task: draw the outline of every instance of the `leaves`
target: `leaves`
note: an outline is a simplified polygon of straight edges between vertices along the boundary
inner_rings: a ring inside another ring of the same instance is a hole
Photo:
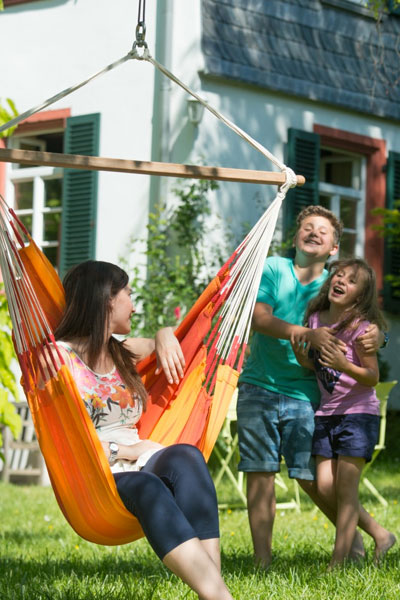
[[[2,101],[0,98],[0,126],[6,123],[12,119],[18,116],[18,112],[16,108],[15,104],[10,98],[6,98],[5,101],[6,106],[4,106]],[[14,126],[0,133],[0,138],[7,137],[12,134],[16,127]]]
[[[146,239],[132,239],[130,243],[131,251],[144,243],[143,261],[133,269],[131,285],[133,292],[133,300],[143,320],[138,324],[138,316],[134,317],[133,335],[152,336],[161,326],[177,326],[181,316],[185,314],[201,293],[221,261],[222,250],[218,248],[214,251],[211,260],[206,250],[206,238],[208,231],[205,218],[210,214],[209,193],[218,187],[215,182],[201,180],[184,184],[173,190],[178,201],[173,208],[168,208],[165,203],[160,204],[149,216]]]
[[[15,375],[12,369],[12,363],[16,364],[16,358],[11,336],[11,320],[8,311],[8,307],[6,298],[2,289],[0,287],[0,426],[8,426],[15,438],[18,436],[21,428],[21,420],[19,416],[15,411],[15,407],[10,400],[10,394],[15,398],[19,397]],[[2,437],[0,432],[0,448],[2,445]]]

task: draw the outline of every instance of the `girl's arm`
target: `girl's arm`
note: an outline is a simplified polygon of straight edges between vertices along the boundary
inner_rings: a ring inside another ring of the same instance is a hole
[[[356,365],[348,360],[344,354],[334,348],[325,349],[320,351],[320,362],[323,366],[332,368],[341,371],[345,373],[354,379],[359,383],[366,386],[371,387],[375,386],[379,380],[379,371],[377,358],[376,354],[372,355],[364,353],[357,344],[357,349],[356,351],[360,361],[361,366]]]

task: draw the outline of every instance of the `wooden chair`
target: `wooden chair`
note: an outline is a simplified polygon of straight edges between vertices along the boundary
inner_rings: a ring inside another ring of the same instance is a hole
[[[223,504],[219,504],[219,508],[234,507],[247,507],[247,499],[244,491],[245,487],[244,472],[236,472],[235,468],[231,464],[235,456],[238,455],[238,435],[236,429],[237,416],[236,412],[237,396],[237,389],[233,396],[222,430],[215,446],[213,452],[219,464],[219,469],[214,479],[214,483],[217,490],[223,478],[226,477],[231,481],[240,500]],[[278,502],[276,506],[277,510],[293,509],[300,513],[301,509],[299,486],[296,480],[293,480],[293,497],[286,502]],[[278,472],[275,477],[275,484],[287,493],[289,493],[289,489],[281,475]]]
[[[371,462],[367,463],[364,468],[361,478],[361,483],[365,485],[367,488],[377,499],[384,507],[388,506],[387,500],[380,494],[376,488],[365,475],[369,470],[382,450],[385,450],[386,425],[387,404],[390,393],[392,389],[397,383],[397,381],[393,381],[389,382],[382,382],[378,383],[375,389],[378,398],[380,402],[380,425],[379,438],[374,450]]]
[[[3,451],[5,458],[0,475],[2,481],[7,482],[18,482],[42,484],[48,484],[48,476],[35,434],[34,428],[27,402],[16,402],[15,407],[22,420],[22,427],[20,435],[18,439],[14,440],[10,431],[6,426],[3,430]]]

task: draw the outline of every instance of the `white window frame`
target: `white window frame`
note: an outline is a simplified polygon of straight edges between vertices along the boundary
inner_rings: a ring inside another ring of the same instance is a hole
[[[329,197],[329,208],[339,219],[341,218],[340,209],[341,199],[345,199],[356,203],[356,229],[344,227],[343,232],[356,235],[355,251],[356,257],[364,258],[365,238],[365,221],[366,199],[366,179],[367,171],[365,158],[363,157],[340,152],[340,155],[337,160],[343,162],[343,154],[347,154],[349,161],[353,161],[352,178],[352,187],[341,186],[321,181],[319,181],[319,194],[325,196]],[[321,165],[325,162],[335,162],[335,157],[330,157],[326,159],[321,159]],[[340,255],[340,247],[339,252],[336,258]]]
[[[23,216],[28,214],[32,214],[32,237],[41,249],[59,246],[59,240],[47,241],[43,239],[44,231],[44,215],[49,214],[62,213],[62,207],[52,208],[45,206],[45,181],[53,179],[63,179],[64,169],[59,167],[40,166],[20,168],[17,164],[9,165],[8,163],[6,173],[6,196],[9,205],[14,208],[18,216]],[[14,183],[33,182],[33,198],[32,209],[16,209],[15,204],[15,192]],[[33,136],[20,137],[10,138],[9,144],[11,148],[20,148],[22,141],[24,144],[41,145],[41,141]]]

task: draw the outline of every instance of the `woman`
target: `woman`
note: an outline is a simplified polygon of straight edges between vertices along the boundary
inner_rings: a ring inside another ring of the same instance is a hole
[[[66,307],[63,317],[55,333],[61,351],[74,377],[86,407],[95,426],[112,469],[118,492],[127,509],[138,519],[149,542],[163,563],[192,588],[204,600],[228,600],[232,598],[220,575],[219,527],[215,489],[203,457],[196,447],[185,444],[174,445],[166,448],[149,440],[140,440],[135,425],[146,405],[146,392],[135,367],[135,362],[156,350],[159,371],[163,369],[169,383],[178,383],[183,374],[184,358],[179,344],[170,328],[161,329],[154,339],[134,338],[118,341],[114,334],[129,335],[132,315],[135,311],[131,300],[127,274],[117,266],[106,262],[88,261],[77,266],[68,272],[64,280]]]

